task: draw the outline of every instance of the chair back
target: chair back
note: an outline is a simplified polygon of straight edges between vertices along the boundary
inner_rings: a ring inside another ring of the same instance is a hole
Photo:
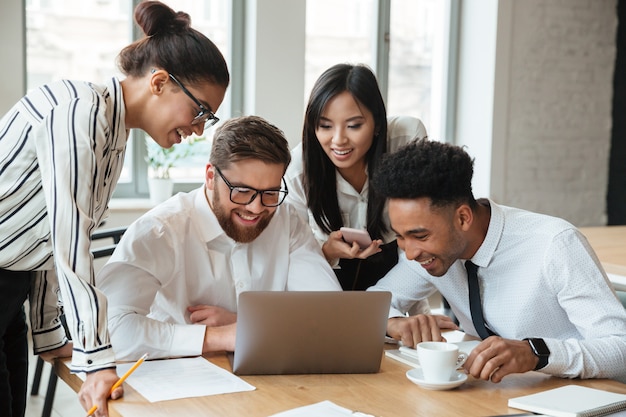
[[[96,247],[91,249],[94,258],[100,258],[110,256],[113,252],[117,244],[120,240],[127,228],[126,226],[122,227],[98,230],[92,234],[91,238],[92,242],[95,241],[99,241],[105,239],[112,239],[112,244],[101,246]]]

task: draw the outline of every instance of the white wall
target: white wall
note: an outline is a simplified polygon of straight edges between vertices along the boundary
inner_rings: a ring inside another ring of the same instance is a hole
[[[494,133],[494,111],[495,89],[494,80],[496,69],[496,44],[498,24],[498,0],[465,0],[461,6],[459,36],[459,44],[456,121],[454,137],[446,140],[467,147],[468,152],[475,158],[474,193],[477,197],[490,195],[492,148]]]
[[[0,117],[13,106],[13,104],[23,96],[25,92],[25,58],[24,54],[25,48],[25,41],[22,28],[24,24],[24,8],[23,1],[12,0],[12,1],[3,0],[0,10],[0,49],[0,57],[2,57],[2,77],[0,80]]]
[[[461,44],[456,142],[468,146],[468,150],[476,159],[475,192],[476,196],[489,196],[498,202],[565,218],[578,226],[606,225],[606,197],[608,178],[608,157],[610,149],[613,70],[616,51],[615,40],[617,24],[616,0],[464,0],[461,14]]]
[[[306,0],[247,0],[245,35],[246,42],[244,64],[244,81],[245,85],[244,108],[246,114],[255,114],[265,118],[283,130],[292,147],[300,143],[304,111],[303,96],[304,88],[305,44]]]

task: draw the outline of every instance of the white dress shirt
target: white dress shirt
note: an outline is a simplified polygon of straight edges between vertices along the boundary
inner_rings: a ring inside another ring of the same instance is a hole
[[[287,201],[293,205],[303,220],[308,222],[320,247],[327,241],[329,236],[319,227],[308,207],[306,194],[304,188],[304,179],[302,145],[300,142],[292,151],[292,160],[287,170],[286,174],[289,190]],[[369,179],[367,169],[366,173],[367,177],[361,192],[356,191],[353,186],[347,182],[336,169],[337,193],[338,202],[344,226],[363,230],[367,230],[367,212],[369,185]],[[408,116],[388,117],[387,132],[387,152],[390,153],[411,142],[427,138],[427,131],[421,120]],[[395,240],[395,234],[390,227],[387,205],[385,205],[383,215],[387,231],[383,238],[383,243],[388,243]],[[412,314],[429,313],[430,309],[428,302],[420,300],[410,310]],[[339,258],[332,263],[332,268],[338,268]],[[399,250],[398,257],[404,256],[403,252]]]
[[[129,227],[109,261],[98,274],[97,284],[109,299],[109,323],[117,360],[134,360],[147,352],[151,358],[201,355],[205,331],[205,325],[191,324],[187,307],[198,305],[213,305],[236,313],[238,296],[242,291],[326,291],[341,291],[340,286],[307,225],[297,216],[293,207],[286,203],[278,207],[268,226],[254,241],[247,244],[237,243],[225,234],[205,198],[203,187],[188,193],[180,193],[148,212]]]
[[[102,85],[65,80],[45,85],[28,93],[0,120],[0,174],[0,268],[18,271],[37,271],[30,295],[30,316],[35,354],[61,347],[67,340],[59,319],[59,290],[69,328],[72,334],[74,352],[71,367],[73,371],[94,371],[115,366],[115,359],[110,345],[106,321],[106,299],[94,286],[94,273],[90,247],[90,235],[105,216],[108,203],[122,169],[128,133],[125,127],[125,108],[120,82],[114,78]]]
[[[519,340],[530,337],[544,338],[550,350],[549,364],[540,371],[561,377],[604,378],[625,379],[626,373],[626,311],[618,300],[598,259],[584,236],[573,226],[564,220],[509,207],[501,206],[491,201],[491,217],[486,238],[471,260],[477,265],[485,321],[491,329],[503,338]],[[390,317],[399,316],[416,300],[426,297],[438,290],[448,301],[461,326],[468,334],[477,335],[472,322],[468,298],[467,274],[462,260],[456,261],[444,276],[438,277],[431,276],[416,262],[403,257],[396,266],[370,290],[387,290],[393,293]]]

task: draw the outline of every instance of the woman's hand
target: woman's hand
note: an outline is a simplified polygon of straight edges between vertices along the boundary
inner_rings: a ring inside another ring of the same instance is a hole
[[[78,398],[80,403],[85,410],[90,410],[94,404],[97,406],[94,416],[99,417],[108,417],[108,402],[109,395],[111,399],[117,399],[122,397],[124,392],[123,386],[117,387],[113,392],[109,391],[119,378],[115,369],[106,369],[95,372],[88,373],[78,393]]]
[[[327,260],[340,259],[352,259],[356,258],[361,259],[365,259],[374,254],[381,252],[380,245],[382,245],[382,240],[378,239],[372,241],[371,245],[364,249],[361,249],[358,243],[354,242],[351,245],[343,240],[343,236],[341,231],[333,231],[329,236],[328,240],[322,245],[322,250]]]

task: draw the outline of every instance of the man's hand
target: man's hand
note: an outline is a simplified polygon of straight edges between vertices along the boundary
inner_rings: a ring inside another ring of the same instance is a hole
[[[111,388],[119,379],[115,369],[107,369],[95,372],[88,373],[85,381],[82,385],[78,395],[79,400],[82,406],[86,411],[91,409],[94,404],[98,407],[94,415],[98,417],[108,417],[108,407],[107,402]],[[123,396],[123,389],[121,386],[113,391],[110,396],[113,399],[117,399]]]
[[[204,305],[199,305],[197,306],[192,306],[188,307],[188,311],[191,313],[190,318],[191,322],[195,324],[203,324],[210,327],[214,327],[227,325],[235,323],[237,318],[237,314],[220,307]]]
[[[500,382],[504,376],[514,373],[523,373],[534,369],[538,362],[538,358],[534,354],[528,342],[515,340],[506,339],[496,336],[491,336],[482,342],[472,350],[464,366],[468,373],[476,378],[484,380],[490,380],[495,383]]]
[[[236,331],[236,323],[217,327],[207,327],[206,329],[202,353],[218,351],[234,351],[235,347]]]
[[[51,362],[56,358],[60,358],[71,357],[72,355],[73,343],[69,342],[59,348],[39,354],[39,355],[44,361]]]
[[[447,316],[443,315],[429,315],[420,314],[408,317],[396,317],[388,319],[387,330],[387,334],[393,338],[401,341],[405,346],[414,347],[419,343],[425,341],[445,341],[445,339],[441,334],[441,330],[458,330],[458,326]]]
[[[327,260],[338,259],[352,259],[356,258],[360,259],[364,259],[383,250],[379,248],[383,241],[379,239],[373,240],[369,247],[361,249],[358,243],[354,242],[350,244],[344,241],[342,235],[341,231],[332,231],[328,239],[322,246],[322,250]]]

